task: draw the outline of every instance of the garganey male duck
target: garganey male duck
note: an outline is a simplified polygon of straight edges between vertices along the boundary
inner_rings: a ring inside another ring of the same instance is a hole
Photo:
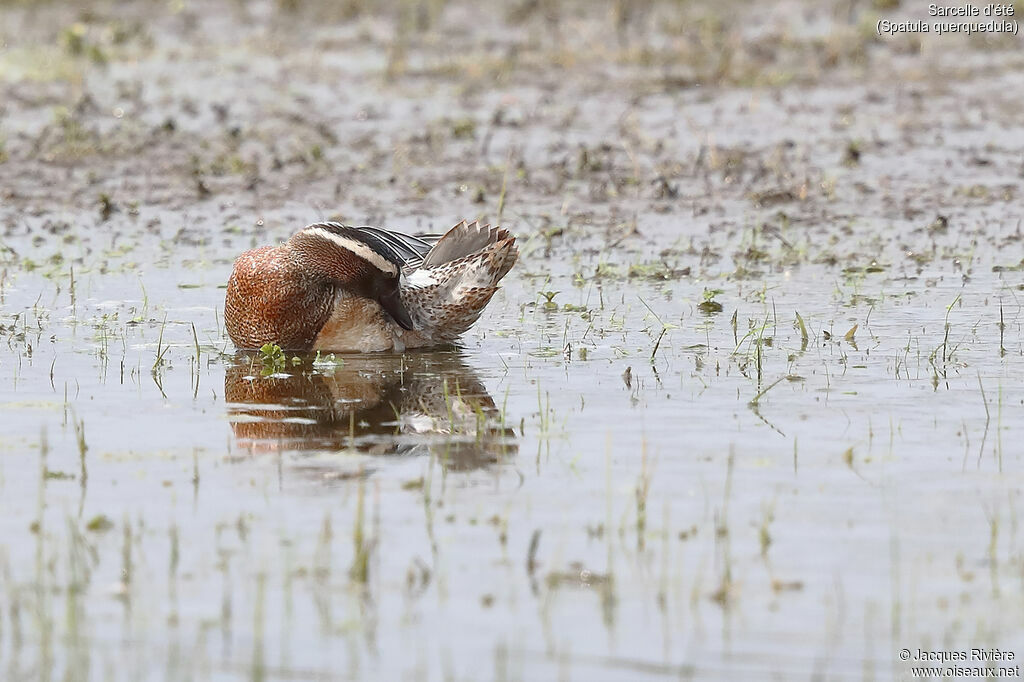
[[[229,336],[237,347],[251,350],[272,342],[287,350],[327,350],[339,352],[398,351],[452,343],[475,322],[518,257],[515,239],[507,230],[463,221],[441,236],[413,236],[373,227],[352,227],[333,222],[314,223],[301,230],[279,247],[265,246],[245,252],[237,260],[227,286],[224,318]]]

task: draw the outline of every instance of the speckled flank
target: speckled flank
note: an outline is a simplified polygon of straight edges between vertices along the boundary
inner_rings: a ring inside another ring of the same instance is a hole
[[[473,324],[496,291],[498,281],[511,269],[517,258],[515,239],[506,230],[461,222],[438,240],[423,260],[427,268],[417,258],[408,260],[397,277],[399,268],[374,251],[376,242],[356,228],[316,225],[303,229],[281,246],[249,250],[238,259],[228,284],[225,306],[226,329],[237,347],[257,348],[269,342],[294,350],[322,349],[343,352],[396,351],[453,342]]]

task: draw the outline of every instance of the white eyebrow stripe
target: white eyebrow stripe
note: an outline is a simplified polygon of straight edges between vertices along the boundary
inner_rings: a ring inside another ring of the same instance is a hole
[[[360,241],[334,233],[321,227],[309,227],[304,230],[307,234],[325,239],[345,249],[366,261],[379,270],[389,275],[398,276],[398,267],[394,264],[376,252],[366,244]]]

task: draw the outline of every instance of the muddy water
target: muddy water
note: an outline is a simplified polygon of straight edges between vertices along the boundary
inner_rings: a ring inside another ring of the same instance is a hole
[[[59,4],[13,9],[3,15],[0,326],[0,668],[3,679],[893,679],[909,673],[898,650],[1022,649],[1021,460],[1020,139],[1013,52],[1003,43],[867,41],[843,8],[768,6],[739,20],[697,3],[680,25],[675,4],[629,14],[616,46],[610,12],[574,19],[559,2],[522,19],[451,4],[401,44],[390,37],[395,15],[365,12],[347,20],[320,6],[289,12],[278,5],[96,9],[87,17]],[[520,236],[521,261],[460,347],[402,355],[268,358],[235,351],[222,330],[223,287],[235,255],[255,244],[276,242],[322,215],[412,231],[444,229],[463,217],[499,217]],[[449,34],[465,35],[464,55],[451,55]],[[297,46],[281,33],[310,36]]]

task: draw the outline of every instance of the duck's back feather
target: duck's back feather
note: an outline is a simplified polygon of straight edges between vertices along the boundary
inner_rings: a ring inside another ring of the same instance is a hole
[[[390,262],[402,267],[418,264],[427,254],[439,237],[431,236],[414,236],[369,226],[350,226],[335,222],[323,222],[307,226],[307,230],[319,228],[334,234],[359,241]]]

